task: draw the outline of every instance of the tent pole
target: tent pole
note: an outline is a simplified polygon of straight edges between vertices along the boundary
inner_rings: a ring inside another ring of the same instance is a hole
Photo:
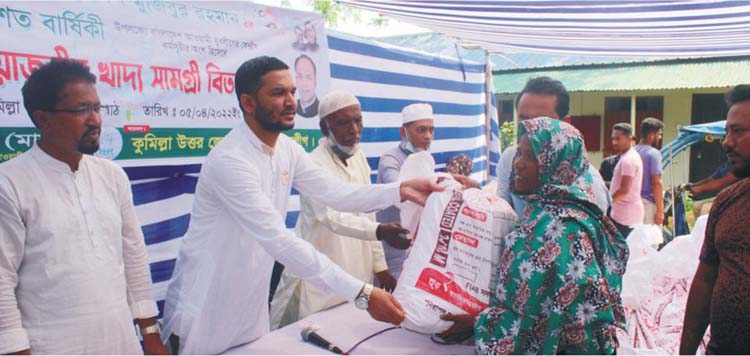
[[[682,158],[683,164],[683,171],[682,182],[688,182],[689,184],[689,173],[688,166],[689,162],[687,160],[688,155],[686,151],[682,154],[683,160]]]
[[[670,145],[669,153],[670,157],[670,179],[672,199],[672,207],[671,205],[673,223],[672,230],[672,238],[674,239],[676,231],[676,222],[675,207],[677,202],[675,194],[674,177],[674,172],[673,168],[674,164],[673,149]]]
[[[491,182],[490,165],[491,141],[491,112],[492,108],[491,103],[492,102],[490,81],[492,80],[492,74],[489,51],[485,49],[484,51],[485,63],[485,119],[486,151],[486,171],[485,178],[487,183]]]
[[[636,102],[637,102],[635,93],[634,95],[633,93],[631,96],[631,101],[630,120],[630,124],[632,127],[634,131],[634,132],[639,130],[636,127]]]

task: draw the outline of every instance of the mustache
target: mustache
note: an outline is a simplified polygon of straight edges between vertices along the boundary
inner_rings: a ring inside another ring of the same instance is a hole
[[[742,158],[742,156],[738,153],[736,152],[734,148],[725,148],[725,155],[728,157],[733,157]]]
[[[99,126],[89,126],[91,127],[87,127],[85,131],[82,134],[82,136],[84,136],[96,133],[96,134],[100,134],[101,132],[101,127]]]
[[[281,113],[283,115],[287,115],[296,113],[296,108],[293,107],[295,106],[289,105],[284,108]]]

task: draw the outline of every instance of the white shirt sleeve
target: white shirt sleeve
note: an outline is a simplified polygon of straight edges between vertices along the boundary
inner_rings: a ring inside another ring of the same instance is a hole
[[[497,194],[498,196],[510,204],[512,204],[510,189],[510,177],[512,169],[512,165],[516,151],[516,146],[510,146],[502,152],[498,167],[499,171],[497,173],[498,177]]]
[[[308,209],[319,223],[325,226],[337,235],[341,235],[361,240],[369,240],[378,242],[376,234],[377,228],[379,224],[373,221],[368,216],[357,215],[350,213],[338,212],[313,199],[309,199],[301,196],[302,205],[302,209]]]
[[[373,265],[373,273],[376,273],[388,270],[387,262],[386,262],[383,244],[388,242],[374,241],[370,241],[371,245]]]
[[[327,292],[334,293],[349,301],[354,300],[364,284],[345,272],[327,257],[318,251],[308,242],[295,236],[293,232],[286,229],[283,218],[263,191],[261,173],[254,167],[229,155],[215,157],[204,164],[208,166],[202,174],[213,183],[210,187],[227,208],[226,212],[239,224],[249,237],[254,239],[275,259],[281,263],[291,272]],[[313,190],[321,188],[313,185]],[[303,194],[310,192],[306,188]]]
[[[18,271],[24,256],[26,229],[20,214],[20,207],[13,191],[13,186],[10,181],[3,176],[0,176],[0,237],[0,287],[0,354],[6,354],[31,348],[30,343],[26,332],[22,325],[20,312],[15,292],[18,281]]]
[[[123,170],[117,166],[117,175],[115,179],[117,184],[120,201],[122,221],[122,246],[125,277],[127,285],[127,299],[133,318],[140,319],[158,316],[158,309],[154,299],[148,260],[144,237],[142,233],[141,226],[138,221],[133,203],[132,193],[128,178]]]
[[[314,163],[301,147],[297,145],[295,154],[298,158],[295,170],[293,185],[302,194],[314,200],[319,200],[324,204],[338,211],[351,212],[372,212],[386,208],[400,201],[400,182],[368,185],[362,184],[354,184],[342,181],[327,173]]]

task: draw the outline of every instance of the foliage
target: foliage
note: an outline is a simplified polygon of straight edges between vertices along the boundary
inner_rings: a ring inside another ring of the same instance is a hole
[[[504,150],[509,147],[516,143],[516,135],[515,126],[513,121],[507,121],[502,124],[500,128],[501,144],[501,149]]]
[[[361,21],[361,13],[360,11],[349,6],[332,0],[310,0],[313,9],[323,15],[327,24],[332,27],[336,27],[340,20],[348,19],[352,19],[356,21]]]

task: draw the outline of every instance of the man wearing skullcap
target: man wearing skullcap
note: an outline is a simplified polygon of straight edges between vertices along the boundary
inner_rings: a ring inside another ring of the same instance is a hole
[[[300,198],[301,211],[296,227],[296,233],[354,277],[369,283],[376,277],[381,287],[387,291],[393,291],[397,281],[388,271],[383,249],[384,243],[403,249],[409,247],[410,241],[398,235],[409,232],[397,223],[378,224],[374,218],[374,213],[346,213],[337,211],[317,199],[301,193]],[[363,126],[361,107],[357,98],[348,92],[336,90],[323,97],[319,105],[320,127],[324,136],[316,149],[311,152],[310,158],[324,170],[340,179],[351,183],[370,184],[370,169],[365,156],[359,147]],[[343,298],[324,291],[290,273],[285,271],[271,305],[271,328],[282,327],[317,312],[345,302]]]
[[[382,155],[379,161],[377,183],[390,183],[398,181],[401,167],[408,156],[413,153],[428,150],[434,137],[434,118],[432,105],[424,103],[417,103],[406,106],[402,111],[402,126],[399,131],[402,139],[400,144]],[[384,247],[386,259],[390,273],[398,279],[406,255],[406,251],[392,248],[387,243]],[[400,211],[395,205],[377,213],[377,221],[382,223],[391,222],[400,222]]]

